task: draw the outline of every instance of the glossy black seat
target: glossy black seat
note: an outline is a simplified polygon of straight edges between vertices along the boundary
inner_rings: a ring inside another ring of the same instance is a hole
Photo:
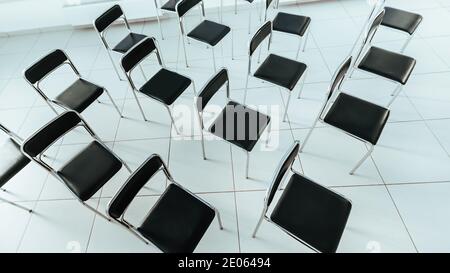
[[[132,171],[125,162],[115,155],[116,154],[102,142],[90,127],[76,111],[66,111],[55,118],[42,127],[25,141],[22,146],[22,151],[36,163],[49,172],[69,190],[82,204],[106,219],[108,219],[108,217],[90,205],[87,201],[107,183],[124,166],[130,172]],[[67,134],[76,128],[81,128],[85,129],[93,140],[71,158],[64,162],[61,168],[55,168],[54,163],[42,161],[48,149]]]
[[[292,14],[282,12],[278,12],[276,16],[273,21],[273,30],[292,34],[302,36],[305,34],[311,22],[311,18],[310,17]]]
[[[22,153],[21,148],[22,139],[17,135],[1,124],[0,125],[0,130],[8,136],[4,141],[0,148],[2,158],[0,161],[0,190],[7,191],[1,187],[3,187],[6,184],[16,175],[30,163],[30,159]],[[10,201],[0,196],[0,202],[5,202],[32,213],[32,210],[21,205],[15,202]]]
[[[139,91],[140,92],[167,105],[171,105],[192,83],[190,79],[184,76],[166,69],[161,69],[140,88]]]
[[[147,37],[147,36],[140,34],[134,33],[130,33],[124,37],[112,50],[117,52],[124,53],[125,53],[135,45],[141,41],[143,39]]]
[[[254,73],[254,77],[258,78],[285,88],[291,91],[293,90],[300,79],[303,75],[307,68],[307,66],[303,63],[273,54],[270,54]]]
[[[422,23],[423,17],[419,14],[414,13],[390,7],[384,7],[385,14],[381,25],[401,31],[406,32],[411,35],[416,31],[417,27]]]
[[[293,169],[293,164],[298,156],[300,146],[299,142],[295,142],[278,167],[273,180],[268,190],[264,199],[264,205],[262,213],[258,223],[253,233],[254,238],[263,220],[265,219],[279,227],[297,240],[316,251],[330,253],[336,252],[347,222],[352,206],[350,201],[344,197],[329,189],[318,184],[298,173]],[[276,200],[276,196],[285,177],[289,177],[288,173],[292,173],[288,182],[280,197]],[[270,216],[267,215],[272,202],[276,202]]]
[[[214,22],[208,20],[204,20],[186,35],[189,37],[210,45],[211,46],[215,46],[219,42],[231,31],[230,27]]]
[[[352,134],[375,145],[377,143],[380,136],[389,117],[389,110],[383,107],[347,94],[345,93],[340,93],[325,116],[324,121],[329,124]]]
[[[89,199],[122,168],[122,163],[113,154],[97,141],[93,141],[85,148],[76,155],[61,168],[58,173],[65,181],[74,194],[76,194],[83,202]]]
[[[180,0],[170,0],[168,1],[164,4],[161,6],[161,9],[173,12],[175,12],[175,8],[178,2],[182,1]]]
[[[110,217],[128,229],[134,234],[138,236],[147,244],[150,242],[156,246],[162,251],[168,253],[189,253],[193,252],[217,214],[220,228],[223,229],[220,217],[219,212],[212,206],[176,182],[171,175],[165,164],[159,155],[153,154],[133,173],[109,203],[107,207],[107,212]],[[125,219],[125,214],[127,209],[138,193],[159,171],[163,172],[170,183],[158,200],[152,207],[144,220],[136,227]]]
[[[138,229],[142,235],[154,244],[164,252],[169,253],[192,253],[215,217],[215,211],[211,208],[175,184],[170,184],[160,198],[147,217]]]
[[[104,90],[103,88],[94,84],[83,79],[78,79],[54,99],[57,102],[67,107],[80,113],[82,112],[98,98],[101,96]]]
[[[271,220],[289,232],[321,252],[328,253],[334,253],[337,249],[348,219],[352,206],[351,202],[345,198],[314,182],[298,174],[293,174],[284,190],[271,214]]]
[[[245,150],[251,152],[270,121],[270,117],[246,106],[230,100],[213,123],[209,129],[211,133]]]
[[[403,86],[407,82],[416,64],[416,60],[410,57],[397,53],[376,47],[371,47],[361,61],[358,66],[359,69],[376,74],[383,77],[387,78],[402,84]]]

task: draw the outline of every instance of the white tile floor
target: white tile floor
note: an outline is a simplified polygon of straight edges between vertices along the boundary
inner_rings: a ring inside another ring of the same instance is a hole
[[[53,117],[53,113],[21,77],[22,69],[53,48],[65,49],[84,76],[108,88],[126,117],[120,120],[105,96],[102,104],[95,104],[82,114],[103,139],[134,169],[152,153],[158,153],[163,157],[177,180],[215,205],[222,213],[225,230],[220,232],[214,222],[198,247],[197,252],[309,252],[305,247],[269,224],[264,223],[257,238],[253,239],[250,235],[261,209],[265,190],[279,161],[294,140],[302,141],[318,112],[329,81],[336,67],[349,51],[369,8],[365,0],[340,0],[280,7],[284,11],[312,16],[312,31],[307,50],[299,56],[310,68],[302,98],[293,100],[288,113],[288,122],[280,123],[272,135],[272,152],[256,150],[251,154],[250,179],[244,179],[245,155],[236,148],[218,140],[206,142],[207,161],[202,161],[200,141],[171,137],[170,120],[165,109],[147,99],[141,101],[151,122],[143,122],[127,83],[118,80],[96,34],[92,29],[49,32],[0,38],[0,122],[26,137]],[[393,105],[391,118],[372,157],[366,161],[356,175],[350,176],[347,172],[366,150],[364,145],[330,128],[322,127],[316,130],[296,167],[318,182],[339,191],[353,201],[353,210],[339,248],[340,252],[450,252],[450,246],[450,102],[450,28],[450,0],[388,0],[389,5],[419,12],[425,20],[405,53],[418,59],[417,66],[403,93]],[[34,164],[30,165],[6,185],[7,192],[0,195],[35,209],[35,213],[29,214],[7,204],[0,202],[0,252],[155,252],[156,248],[147,246],[117,225],[107,222],[80,205],[63,186]],[[184,68],[181,47],[177,42],[176,21],[171,19],[162,21],[166,39],[160,42],[164,58],[169,67],[190,76],[199,89],[212,74],[210,54],[205,48],[193,45],[188,46],[190,67]],[[231,60],[231,48],[229,38],[219,52],[218,65],[228,67],[231,75],[232,98],[242,100],[246,71],[247,13],[241,9],[237,16],[225,11],[224,22],[233,27],[235,60]],[[393,87],[385,81],[365,75],[356,75],[343,86],[349,92],[376,103],[385,104]],[[281,116],[287,98],[285,93],[253,79],[250,83],[248,104],[278,105],[280,109],[272,109],[272,117]],[[130,218],[137,221],[151,206],[166,184],[161,175],[145,188],[129,210]],[[76,131],[52,149],[50,158],[57,166],[86,143],[87,138]],[[120,172],[90,202],[103,211],[109,199],[126,179],[127,172]],[[273,42],[273,52],[294,58],[298,40],[276,33]],[[395,50],[401,46],[404,36],[382,28],[376,36],[377,45]],[[71,79],[66,70],[57,73],[46,82],[45,89],[50,94],[57,94]],[[133,30],[159,38],[158,26],[155,22],[133,23]],[[175,104],[192,107],[192,91],[188,91]],[[154,59],[145,63],[145,70],[154,70]],[[208,11],[210,17],[217,17],[217,11]],[[114,29],[113,39],[119,37]]]

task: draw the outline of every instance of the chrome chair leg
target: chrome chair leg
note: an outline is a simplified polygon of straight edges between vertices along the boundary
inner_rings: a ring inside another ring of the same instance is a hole
[[[33,210],[23,206],[14,202],[8,200],[1,197],[0,196],[0,200],[6,203],[10,204],[14,206],[22,209],[31,213],[33,212]]]
[[[113,58],[110,51],[107,48],[107,53],[109,58],[111,62],[115,72],[120,81],[125,81],[121,76],[119,70],[117,68]]]
[[[141,113],[144,120],[144,121],[148,121],[148,120],[145,115],[143,109],[137,96],[135,92],[137,91],[132,90],[134,91],[132,91],[139,108]]]
[[[109,98],[112,103],[114,107],[118,113],[121,119],[122,117],[123,119],[123,116],[121,112],[116,104],[108,90],[104,89],[105,91],[105,92]]]
[[[183,50],[185,59],[185,64],[187,69],[189,66],[188,67],[187,55],[186,50],[185,39],[183,34],[180,35],[182,35],[181,39],[182,39]]]
[[[232,60],[236,59],[234,57],[234,32],[232,28],[231,30],[231,46]]]
[[[400,53],[403,53],[404,52],[411,41],[413,37],[413,35],[410,35],[403,46],[402,47],[400,51]]]
[[[249,161],[250,157],[249,152],[246,152],[246,179],[250,178],[249,177]]]
[[[142,66],[143,65],[139,64],[139,67],[145,81],[149,80],[148,79],[147,76],[146,76]]]
[[[403,86],[404,85],[399,84],[398,85],[395,89],[393,93],[391,94],[392,98],[391,99],[388,103],[387,106],[387,108],[389,108],[398,96],[402,90]]]
[[[256,226],[252,234],[252,237],[255,238],[258,230],[259,230],[260,227],[264,218],[265,212],[265,210],[263,210]]]
[[[317,117],[308,133],[299,150],[299,152],[300,154],[303,150],[307,142],[312,134],[312,132],[314,129],[318,121],[319,117]]]
[[[248,90],[246,89],[248,89],[249,75],[247,75],[245,87],[244,93],[244,97],[243,104],[246,104],[247,92]]]
[[[214,70],[216,74],[217,71],[216,60],[215,56],[215,52],[214,47],[211,47],[213,59]]]
[[[181,135],[176,125],[175,120],[169,107],[167,105],[166,108],[168,110],[170,118],[171,118],[172,125],[174,128],[176,132],[180,137]]]
[[[309,39],[310,32],[310,28],[308,28],[305,39],[303,45],[303,46],[302,52],[305,52],[307,43]]]
[[[283,117],[283,122],[286,122],[287,114],[291,98],[292,91],[289,91],[289,94],[288,99],[286,105],[285,111]]]
[[[371,147],[369,150],[364,156],[356,165],[350,172],[350,175],[353,175],[357,169],[361,166],[364,161],[370,156],[374,149],[374,147],[372,144]]]
[[[159,27],[160,31],[161,39],[164,40],[164,37],[162,28],[160,20],[159,11],[158,5],[157,4],[157,0],[154,0],[156,10],[156,14],[157,20]]]
[[[301,97],[301,95],[303,91],[306,80],[307,75],[308,71],[309,70],[306,70],[302,78],[302,82],[300,86],[300,89],[298,95],[298,99],[302,98]]]
[[[219,212],[215,207],[214,209],[217,217],[218,223],[220,230],[223,230],[223,225],[221,217]]]

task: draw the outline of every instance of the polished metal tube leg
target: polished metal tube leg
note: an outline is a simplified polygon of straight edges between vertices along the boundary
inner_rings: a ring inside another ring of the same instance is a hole
[[[231,48],[232,60],[234,60],[234,32],[232,28],[231,30]]]
[[[364,155],[364,156],[356,165],[350,172],[350,175],[353,175],[355,172],[362,164],[371,154],[373,152],[374,146],[372,145],[368,152]]]
[[[248,29],[248,33],[250,36],[251,32],[251,24],[252,10],[253,9],[249,8],[249,14]]]
[[[301,146],[299,150],[299,152],[300,154],[303,150],[312,133],[312,132],[314,129],[318,121],[319,117],[316,118],[316,119],[304,140],[302,145]]]
[[[169,114],[170,117],[172,122],[172,126],[173,126],[176,132],[180,137],[181,135],[175,123],[175,120],[173,116],[171,111],[167,105],[166,108],[168,110]]]
[[[402,47],[400,51],[402,53],[404,52],[411,41],[413,37],[413,35],[410,35],[403,46]]]
[[[216,60],[215,56],[215,52],[214,47],[211,47],[213,59],[214,71],[217,72]]]
[[[265,210],[263,210],[256,226],[253,233],[252,232],[252,237],[255,238],[258,230],[259,230],[260,227],[264,218],[265,212]]]
[[[141,64],[139,64],[139,67],[145,81],[146,80],[147,81],[148,80],[146,75],[145,74],[145,73]]]
[[[8,200],[1,197],[0,196],[0,200],[6,203],[8,203],[12,205],[22,209],[31,213],[32,211],[32,209],[30,209],[14,202]]]
[[[292,91],[289,91],[288,102],[287,100],[286,107],[283,118],[283,122],[286,122],[287,114],[291,98]]]
[[[221,217],[219,211],[215,208],[214,208],[217,218],[219,226],[220,229],[223,230],[223,225]]]
[[[388,102],[387,107],[388,108],[389,108],[398,96],[399,95],[401,91],[403,86],[400,84],[399,84],[391,96],[392,96],[391,100]]]
[[[156,14],[157,20],[159,27],[160,31],[161,39],[164,40],[164,37],[162,28],[160,20],[159,11],[159,9],[157,3],[158,0],[155,0],[154,2],[156,10]]]
[[[247,75],[246,84],[245,83],[244,97],[243,104],[246,104],[247,92],[248,90],[246,89],[248,89],[249,75]]]
[[[111,62],[115,72],[118,77],[120,81],[124,81],[124,79],[122,79],[121,74],[120,76],[119,70],[118,70],[114,61],[109,50],[107,50],[108,56]]]
[[[302,51],[305,52],[308,40],[309,40],[310,30],[311,29],[308,29],[306,35],[303,45],[303,47]]]
[[[307,73],[307,70],[306,70],[302,78],[302,82],[300,86],[300,89],[298,95],[298,99],[300,99],[303,91],[307,75],[308,71]]]
[[[246,179],[250,178],[249,177],[249,159],[250,157],[249,152],[246,152]]]
[[[113,99],[109,92],[109,90],[108,92],[105,88],[105,92],[108,96],[114,107],[118,113],[121,119],[123,116],[121,112],[116,104]]]
[[[144,121],[148,121],[145,115],[142,107],[137,96],[135,92],[137,92],[133,90],[133,94],[137,103],[138,107],[140,110],[142,116],[144,120]]]

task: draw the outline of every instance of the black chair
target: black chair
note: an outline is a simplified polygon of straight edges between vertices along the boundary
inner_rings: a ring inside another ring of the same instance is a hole
[[[94,22],[94,26],[106,50],[110,60],[119,79],[122,80],[111,53],[117,53],[121,55],[125,54],[131,48],[142,40],[148,36],[138,33],[132,32],[128,21],[120,6],[116,4],[110,8],[97,18]],[[128,34],[118,43],[112,47],[108,43],[106,38],[108,29],[111,25],[120,19],[122,19],[127,30]],[[145,79],[145,74],[140,66],[141,71]]]
[[[175,131],[180,135],[180,133],[175,125],[175,121],[169,107],[173,104],[176,100],[191,84],[195,94],[196,94],[195,85],[191,79],[187,77],[166,69],[161,57],[159,48],[155,38],[145,38],[126,53],[121,60],[121,67],[126,75],[134,96],[145,122],[147,120],[136,93],[141,93],[164,106],[169,113]],[[161,69],[139,88],[135,84],[131,75],[134,68],[153,52],[155,52],[159,62]]]
[[[246,101],[249,77],[251,76],[273,84],[287,91],[289,95],[284,114],[283,121],[286,121],[287,114],[292,92],[301,78],[303,78],[298,97],[300,97],[303,87],[306,75],[307,65],[303,63],[274,54],[270,54],[252,75],[251,67],[252,65],[252,57],[254,53],[265,39],[268,38],[268,51],[270,51],[270,45],[272,37],[272,22],[268,21],[262,26],[258,30],[250,41],[249,50],[248,71],[245,88],[244,99],[244,105]]]
[[[107,89],[91,82],[83,78],[67,55],[63,50],[57,49],[48,54],[36,62],[24,71],[24,76],[26,80],[38,93],[55,113],[58,114],[58,113],[53,105],[57,105],[65,110],[73,110],[79,113],[81,113],[95,101],[104,93],[106,93],[121,118],[122,114]],[[78,78],[78,79],[57,96],[51,100],[40,87],[40,83],[49,75],[63,65],[69,65]]]
[[[177,3],[175,8],[178,16],[180,29],[182,36],[186,67],[188,67],[187,55],[185,41],[191,39],[198,41],[211,47],[213,59],[214,70],[216,71],[216,63],[214,47],[226,36],[230,33],[231,29],[227,26],[205,19],[205,13],[204,4],[203,0],[182,0]],[[185,26],[183,23],[184,16],[191,10],[200,4],[202,15],[202,21],[195,27],[187,33],[185,30]],[[232,49],[232,56],[234,55],[233,51],[233,41],[231,41]]]
[[[354,62],[349,73],[350,78],[355,69],[358,69],[368,73],[376,75],[395,83],[397,86],[392,94],[392,99],[388,102],[387,107],[389,107],[400,93],[403,87],[408,81],[410,76],[415,68],[416,62],[414,58],[380,48],[371,45],[374,36],[383,19],[385,13],[384,9],[377,14],[377,15],[370,23],[361,46],[355,55]]]
[[[350,56],[338,69],[333,77],[332,82],[327,94],[327,97],[318,116],[314,122],[303,143],[300,152],[303,150],[317,123],[319,121],[332,126],[365,143],[370,146],[369,150],[364,156],[350,172],[353,176],[354,173],[370,155],[378,141],[389,117],[390,110],[381,106],[369,102],[342,92],[341,86],[352,63],[352,59]]]
[[[99,190],[124,166],[131,173],[129,166],[104,144],[79,114],[74,111],[68,111],[61,114],[40,129],[26,140],[24,142],[22,146],[22,152],[32,160],[37,163],[68,188],[69,191],[85,206],[106,219],[109,219],[105,215],[89,205],[86,201],[88,200]],[[80,126],[84,128],[91,136],[94,139],[86,147],[73,157],[60,168],[56,169],[42,159],[48,148],[73,129]]]
[[[276,31],[292,35],[298,36],[300,39],[299,47],[298,48],[295,59],[298,59],[299,54],[300,50],[305,51],[309,36],[310,32],[310,28],[311,18],[306,16],[299,15],[281,12],[278,12],[272,22],[273,24],[273,31]],[[266,22],[269,7],[273,4],[275,9],[276,7],[277,9],[279,0],[265,0],[265,12],[264,19]]]
[[[223,229],[221,219],[218,210],[176,182],[171,175],[165,164],[159,155],[154,154],[147,159],[130,177],[108,204],[107,209],[107,214],[113,219],[147,244],[152,243],[163,252],[170,253],[189,253],[193,252],[217,214],[217,217],[220,229]],[[143,186],[159,171],[163,171],[168,180],[171,182],[155,204],[150,210],[146,217],[138,227],[134,226],[125,219],[126,210]]]
[[[8,136],[0,149],[2,152],[2,159],[0,162],[0,189],[5,192],[7,191],[2,188],[7,183],[18,173],[27,166],[30,161],[21,151],[20,147],[22,143],[22,139],[16,134],[1,124],[0,125],[0,130],[4,132]],[[0,197],[0,201],[8,203],[27,211],[32,212],[32,210],[25,207],[21,205],[16,203]]]
[[[229,79],[227,70],[223,68],[208,81],[196,99],[196,105],[201,133],[203,158],[206,159],[203,131],[204,130],[203,111],[213,96],[226,84],[226,90],[227,102],[225,106],[207,131],[220,138],[242,149],[246,154],[246,178],[249,178],[249,154],[253,149],[263,133],[265,128],[269,126],[268,130],[268,137],[270,132],[270,117],[255,110],[245,105],[240,104],[230,99]],[[267,142],[270,140],[267,136]]]
[[[351,211],[352,206],[351,201],[339,194],[314,182],[308,178],[296,172],[293,168],[293,164],[298,154],[300,144],[296,142],[281,162],[274,175],[273,181],[266,194],[264,201],[264,207],[261,216],[253,233],[254,238],[263,220],[264,219],[273,224],[314,251],[328,253],[333,253],[337,250],[349,216]],[[293,173],[290,177],[286,186],[269,216],[268,211],[281,184],[289,170]]]

